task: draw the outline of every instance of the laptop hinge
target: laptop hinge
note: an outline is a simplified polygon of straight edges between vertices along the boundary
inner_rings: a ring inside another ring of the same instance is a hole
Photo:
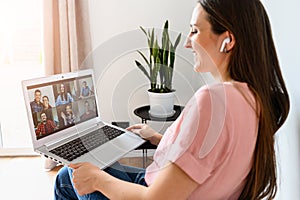
[[[76,138],[77,134],[72,134],[74,135],[70,135],[69,137],[58,139],[55,141],[49,142],[43,145],[44,146],[49,150],[50,150],[60,145],[70,141]]]
[[[76,132],[75,134],[69,135],[69,136],[64,138],[58,139],[55,141],[49,142],[43,145],[44,146],[49,150],[50,150],[60,145],[70,141],[78,137],[78,135]],[[105,124],[101,121],[98,122],[92,126],[89,127],[80,131],[82,135],[84,135],[97,128],[100,126],[102,126]]]
[[[96,126],[101,126],[106,125],[101,121],[100,121],[96,123]]]

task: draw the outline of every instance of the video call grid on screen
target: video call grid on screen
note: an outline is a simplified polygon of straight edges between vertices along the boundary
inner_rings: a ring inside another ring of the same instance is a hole
[[[73,78],[41,84],[35,85],[27,86],[27,90],[30,101],[30,105],[33,122],[37,140],[80,123],[96,117],[98,116],[98,111],[94,91],[92,75],[89,75],[78,78]],[[39,103],[36,103],[36,96],[39,96]],[[47,100],[50,106],[47,109]],[[60,94],[64,90],[64,95]]]

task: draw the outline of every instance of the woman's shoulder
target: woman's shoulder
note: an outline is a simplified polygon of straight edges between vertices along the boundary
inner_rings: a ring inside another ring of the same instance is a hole
[[[236,88],[236,86],[243,87],[248,87],[247,83],[243,82],[236,81],[232,81],[230,82],[218,82],[206,84],[199,88],[198,90],[219,90],[221,88],[227,88],[225,89],[230,88],[228,89],[232,88]]]
[[[250,89],[249,88],[247,83],[241,82],[225,82],[221,83],[207,84],[198,89],[194,96],[199,101],[208,101],[210,102],[215,101],[219,102],[223,101],[234,100],[244,101],[245,99],[253,105],[255,105],[255,99]]]
[[[216,95],[221,96],[219,95],[225,96],[225,92],[227,89],[225,91],[225,87],[228,87],[223,83],[215,83],[211,84],[208,84],[204,85],[197,90],[195,94],[196,98],[211,98],[211,97]]]
[[[248,87],[247,83],[242,82],[238,82],[234,81],[235,82],[229,82],[217,83],[207,84],[200,87],[196,93],[197,94],[205,95],[218,94],[224,94],[233,91],[241,91],[250,92],[250,90]]]

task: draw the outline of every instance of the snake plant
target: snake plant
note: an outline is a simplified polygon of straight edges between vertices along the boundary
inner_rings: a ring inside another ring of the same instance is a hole
[[[141,25],[140,28],[146,36],[148,44],[149,52],[149,56],[147,60],[146,56],[140,51],[138,52],[144,60],[146,64],[142,65],[139,61],[135,60],[136,65],[146,76],[149,79],[151,88],[148,91],[160,93],[165,93],[173,91],[172,86],[172,81],[175,59],[175,52],[181,38],[181,33],[179,33],[175,41],[174,46],[170,39],[168,28],[168,20],[166,20],[164,24],[164,28],[162,34],[161,43],[161,47],[158,43],[158,39],[156,35],[155,37],[155,32],[154,28],[146,31]]]

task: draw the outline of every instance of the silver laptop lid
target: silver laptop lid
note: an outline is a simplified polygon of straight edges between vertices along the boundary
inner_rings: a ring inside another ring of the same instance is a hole
[[[39,78],[22,81],[23,91],[27,112],[29,123],[34,149],[46,144],[77,134],[79,130],[84,130],[91,127],[100,122],[98,103],[95,86],[93,71],[91,70],[82,70],[82,71],[60,74]]]

